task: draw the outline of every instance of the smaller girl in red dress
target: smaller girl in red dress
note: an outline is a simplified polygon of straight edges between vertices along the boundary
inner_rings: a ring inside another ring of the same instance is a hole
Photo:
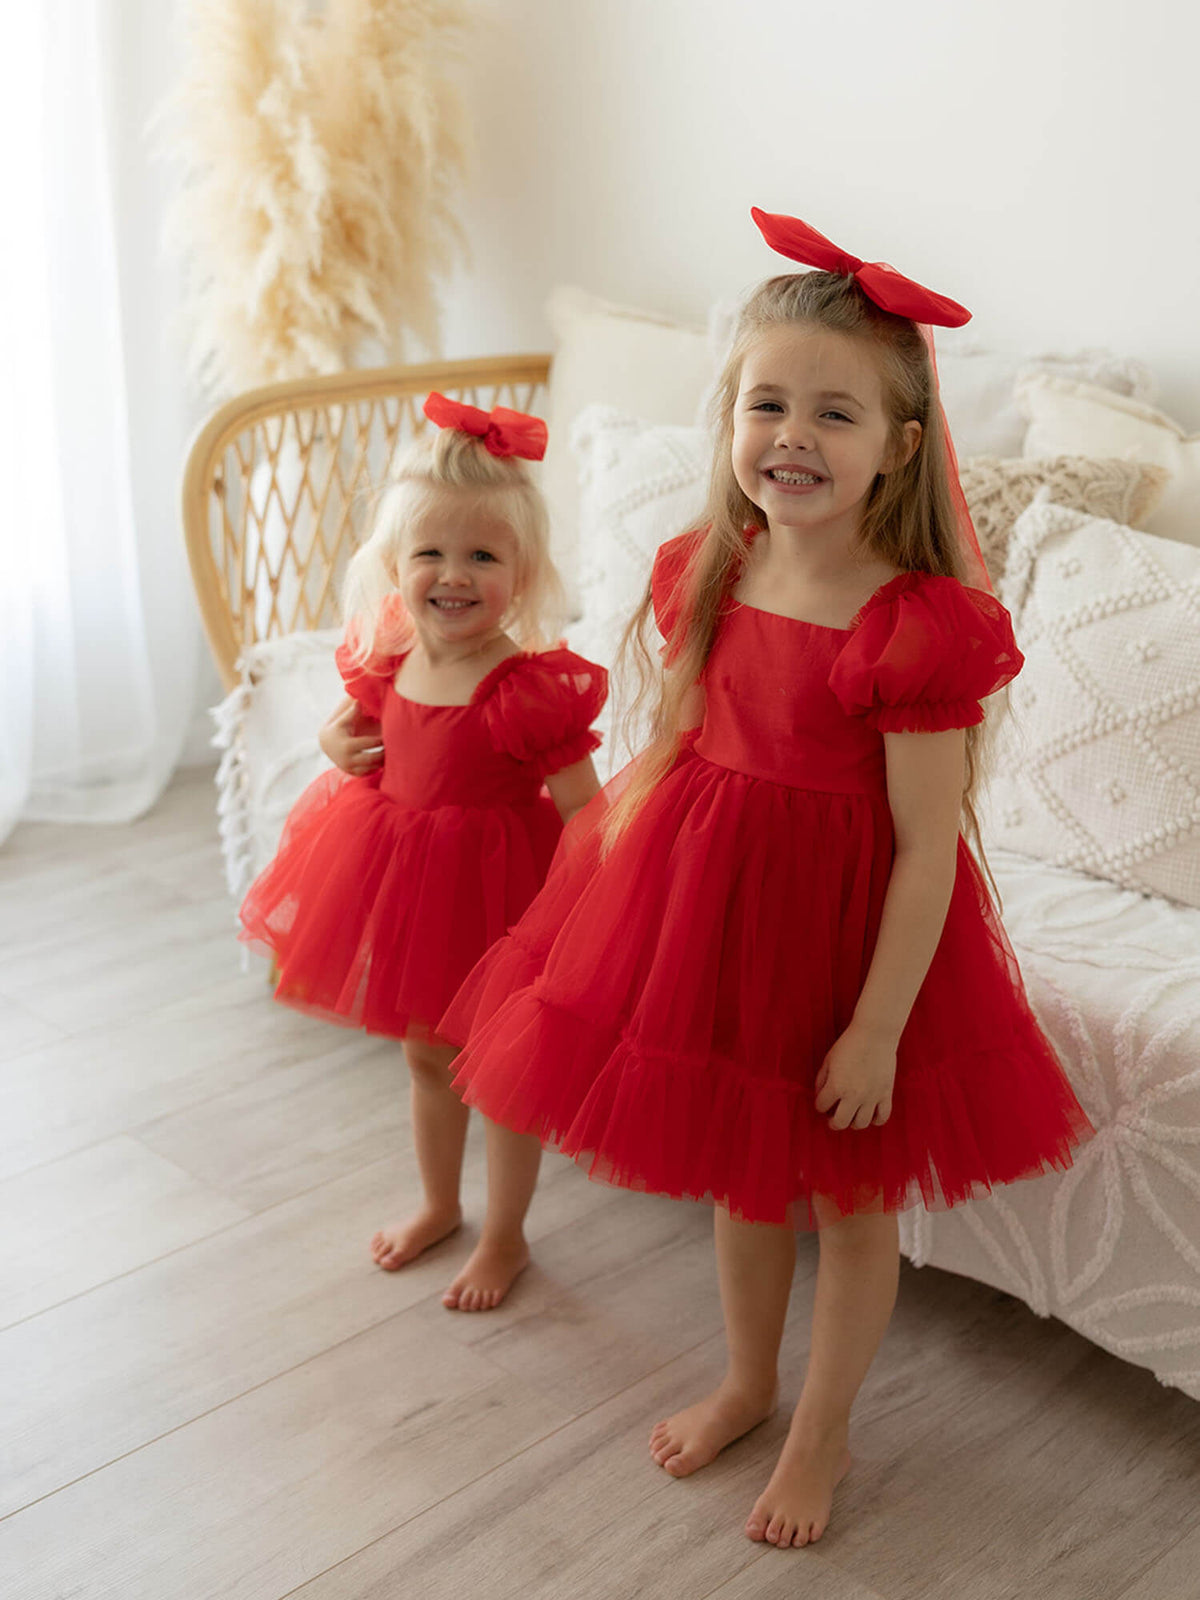
[[[347,639],[336,654],[349,698],[322,731],[322,745],[342,769],[325,773],[308,787],[290,814],[277,854],[250,889],[241,908],[244,941],[273,955],[278,965],[277,999],[329,1019],[402,1040],[411,1077],[412,1129],[425,1200],[415,1216],[379,1230],[370,1247],[379,1267],[396,1270],[460,1226],[459,1188],[468,1110],[449,1085],[454,1052],[435,1025],[464,977],[492,942],[520,917],[543,882],[563,824],[599,790],[590,755],[600,741],[590,727],[607,697],[606,672],[562,647],[548,648],[545,626],[562,594],[549,554],[545,505],[523,462],[544,455],[546,426],[538,419],[499,407],[489,414],[434,394],[425,403],[433,428],[400,459],[379,507],[373,531],[350,565],[346,586]],[[470,1265],[446,1297],[464,1310],[487,1305],[494,1291],[488,1278],[476,1284]]]
[[[1090,1125],[1030,1007],[977,855],[972,798],[986,699],[1022,667],[1007,613],[989,591],[945,432],[926,325],[965,323],[969,313],[887,268],[846,255],[796,219],[754,214],[770,245],[818,271],[771,278],[748,301],[717,393],[714,467],[704,524],[660,549],[640,621],[653,613],[666,643],[651,745],[574,827],[542,894],[464,984],[441,1029],[464,1044],[454,1082],[487,1116],[494,1171],[519,1170],[531,1143],[552,1142],[607,1182],[713,1204],[728,1367],[716,1389],[653,1428],[650,1453],[671,1476],[688,1476],[772,1412],[799,1227],[821,1230],[808,1372],[776,1470],[745,1523],[749,1537],[791,1547],[820,1538],[848,1463],[849,1412],[890,1318],[898,1277],[897,1211],[918,1201],[940,1207],[1068,1162]]]

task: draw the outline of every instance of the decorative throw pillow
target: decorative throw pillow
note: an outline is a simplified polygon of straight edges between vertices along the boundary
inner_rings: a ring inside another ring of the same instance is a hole
[[[614,305],[576,288],[559,287],[553,291],[544,309],[555,338],[548,407],[549,438],[542,481],[550,513],[554,556],[573,600],[577,592],[578,532],[579,505],[575,463],[569,444],[570,430],[581,410],[593,404],[617,407],[655,424],[694,424],[712,375],[712,359],[707,333],[654,314]]]
[[[213,743],[222,753],[216,777],[218,792],[218,824],[229,892],[240,901],[255,877],[273,856],[288,813],[305,786],[330,765],[318,744],[317,731],[345,693],[334,655],[343,635],[341,629],[296,633],[254,645],[243,657],[244,680],[212,712],[217,728]]]
[[[1140,402],[1088,385],[1042,374],[1024,378],[1018,386],[1018,399],[1030,421],[1022,453],[1027,457],[1079,454],[1158,464],[1171,474],[1159,505],[1147,521],[1148,531],[1193,545],[1200,544],[1200,435],[1187,436],[1168,416]]]
[[[579,465],[581,554],[579,593],[583,616],[568,634],[572,647],[587,657],[612,667],[624,629],[643,597],[656,550],[667,539],[687,529],[702,511],[706,495],[709,447],[706,433],[701,428],[653,426],[610,407],[592,406],[579,415],[570,439]],[[613,734],[612,721],[620,684],[599,725],[606,738],[599,757],[609,770],[621,764],[628,750]]]
[[[1164,468],[1112,459],[1066,456],[1037,460],[1005,459],[985,455],[960,462],[961,479],[986,565],[995,579],[1003,572],[1008,542],[1015,521],[1043,487],[1055,503],[1100,518],[1140,528],[1160,498],[1169,475]]]
[[[1011,712],[997,728],[990,781],[982,805],[987,839],[1000,845],[1133,888],[1200,906],[1200,550],[1052,504],[1044,490],[1015,524],[1000,594],[1010,609],[1026,665],[1011,690]]]

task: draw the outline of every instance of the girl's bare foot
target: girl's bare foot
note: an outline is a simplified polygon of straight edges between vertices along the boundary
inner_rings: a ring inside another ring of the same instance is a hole
[[[746,1521],[745,1531],[752,1540],[769,1542],[781,1548],[813,1543],[823,1535],[829,1520],[834,1490],[851,1464],[844,1428],[819,1429],[794,1422],[770,1480]]]
[[[441,1211],[427,1206],[408,1221],[387,1226],[373,1236],[370,1247],[373,1261],[385,1271],[395,1271],[414,1259],[427,1249],[452,1233],[460,1226],[462,1218],[461,1210]]]
[[[503,1301],[512,1285],[531,1258],[528,1247],[523,1237],[517,1240],[492,1241],[482,1237],[463,1269],[443,1295],[443,1306],[467,1312],[493,1310]]]
[[[696,1404],[656,1424],[650,1435],[650,1451],[654,1460],[672,1476],[683,1477],[707,1465],[728,1445],[764,1420],[775,1407],[775,1390],[756,1392],[738,1387],[726,1380],[711,1394]]]

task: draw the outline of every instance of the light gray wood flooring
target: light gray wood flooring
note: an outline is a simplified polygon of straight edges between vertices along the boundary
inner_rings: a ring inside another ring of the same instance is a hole
[[[473,1317],[444,1312],[439,1292],[472,1246],[471,1228],[396,1276],[373,1268],[366,1242],[415,1192],[399,1050],[291,1013],[270,1001],[261,971],[242,972],[216,850],[211,774],[191,772],[144,821],[120,829],[21,827],[0,854],[0,1588],[4,1600],[459,1600],[1050,1600],[1193,1600],[1200,1595],[1200,1407],[998,1292],[936,1271],[904,1269],[897,1315],[855,1413],[854,1464],[820,1545],[786,1553],[747,1543],[739,1526],[767,1475],[786,1423],[783,1413],[689,1481],[666,1479],[645,1452],[650,1423],[714,1383],[722,1367],[720,1318],[705,1211],[589,1185],[570,1164],[549,1158],[532,1217],[537,1261],[499,1312]],[[785,1404],[802,1378],[816,1246],[803,1240],[787,1340]],[[468,1158],[467,1206],[479,1218],[484,1174],[477,1131]]]

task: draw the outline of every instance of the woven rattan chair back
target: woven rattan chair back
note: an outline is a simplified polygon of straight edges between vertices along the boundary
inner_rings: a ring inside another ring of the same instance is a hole
[[[366,534],[377,492],[385,483],[396,451],[428,425],[421,408],[427,393],[436,390],[488,410],[496,404],[544,415],[550,357],[529,355],[353,371],[261,388],[222,405],[198,431],[189,451],[183,480],[183,522],[190,563],[207,637],[226,688],[237,683],[239,657],[249,645],[292,632],[334,626],[339,622],[338,594],[347,561]]]

